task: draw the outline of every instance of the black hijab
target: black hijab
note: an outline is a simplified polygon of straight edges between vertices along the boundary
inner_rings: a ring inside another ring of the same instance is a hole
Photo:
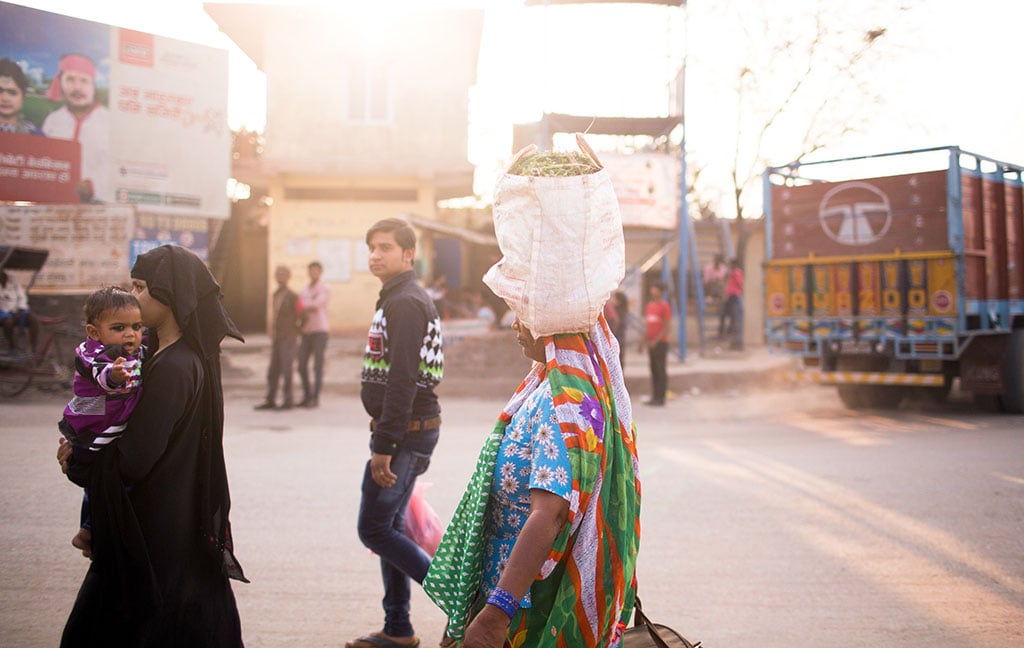
[[[221,341],[227,334],[243,342],[242,336],[221,303],[222,293],[219,285],[203,261],[188,249],[173,245],[164,245],[139,255],[131,271],[131,277],[147,281],[149,293],[156,299],[170,308],[189,345],[204,359],[219,354]]]
[[[233,545],[228,517],[230,499],[223,450],[223,397],[220,360],[220,343],[227,334],[243,342],[242,336],[221,302],[221,288],[204,262],[188,249],[173,245],[164,245],[139,255],[131,271],[131,277],[146,281],[150,295],[170,308],[182,332],[182,338],[201,358],[205,373],[203,400],[207,409],[207,430],[200,448],[200,468],[207,476],[201,480],[201,530],[211,549],[221,560],[226,576],[247,582],[233,553]]]

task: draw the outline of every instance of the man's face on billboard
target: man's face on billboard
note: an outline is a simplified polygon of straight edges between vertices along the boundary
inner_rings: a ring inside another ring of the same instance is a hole
[[[69,70],[62,72],[60,84],[62,93],[68,105],[71,110],[86,110],[93,105],[95,98],[95,88],[93,78],[87,74]]]
[[[5,121],[12,120],[17,117],[21,110],[23,101],[23,94],[21,90],[15,82],[13,78],[6,76],[0,76],[0,119]]]

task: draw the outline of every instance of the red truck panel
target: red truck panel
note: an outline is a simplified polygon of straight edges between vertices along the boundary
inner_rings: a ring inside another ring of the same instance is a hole
[[[883,254],[945,251],[949,249],[946,216],[946,171],[936,171],[905,175],[799,186],[772,186],[772,257],[778,259],[808,257],[853,256]]]
[[[1009,411],[1024,412],[1024,374],[1021,369],[1024,311],[1024,168],[948,147],[767,168],[766,173],[768,235],[765,271],[765,338],[772,349],[802,356],[807,367],[819,367],[823,381],[840,385],[840,397],[853,408],[873,403],[891,407],[903,396],[896,386],[916,385],[947,390],[954,375],[960,379],[960,388],[969,392],[1000,394]],[[833,182],[816,182],[815,177],[841,178],[842,164],[856,162],[855,174],[866,158],[924,154],[932,156],[931,169],[944,150],[949,169]]]
[[[963,221],[965,261],[965,296],[974,299],[984,299],[986,294],[985,265],[986,261],[985,246],[985,227],[982,204],[984,193],[981,186],[982,182],[981,177],[964,174],[962,180]]]
[[[1007,182],[998,174],[980,174],[965,172],[962,179],[964,240],[966,258],[965,273],[965,293],[968,298],[1005,300],[1011,298],[1019,298],[1024,291],[1024,250],[1021,243],[1024,238],[1024,223],[1022,219],[1021,185],[1014,181]]]
[[[1024,207],[1024,189],[1020,183],[1008,183],[1006,187],[1007,246],[1009,276],[1009,295],[1011,299],[1024,299],[1024,217],[1021,212]]]

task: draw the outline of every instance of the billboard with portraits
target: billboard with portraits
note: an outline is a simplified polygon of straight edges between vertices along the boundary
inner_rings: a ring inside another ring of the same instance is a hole
[[[0,200],[58,204],[81,203],[136,205],[149,212],[225,219],[230,212],[225,188],[230,172],[230,134],[227,124],[227,51],[0,2]]]

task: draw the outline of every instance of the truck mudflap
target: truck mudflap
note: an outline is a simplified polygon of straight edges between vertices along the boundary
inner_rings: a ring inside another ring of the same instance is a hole
[[[913,386],[930,387],[943,387],[947,378],[942,374],[926,374],[848,371],[824,371],[813,369],[794,371],[789,378],[795,382],[807,382],[828,385],[852,385],[856,384],[871,385]]]

